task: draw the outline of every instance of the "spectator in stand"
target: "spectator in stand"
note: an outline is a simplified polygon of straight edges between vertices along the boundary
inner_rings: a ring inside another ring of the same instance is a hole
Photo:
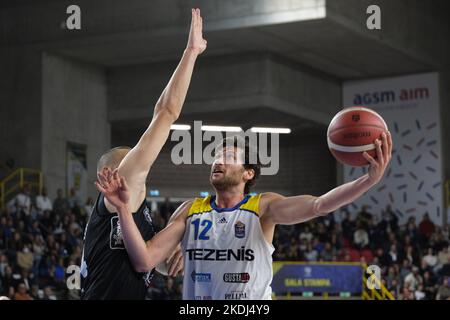
[[[434,223],[430,220],[428,213],[425,213],[422,220],[419,225],[419,229],[418,230],[420,234],[426,238],[428,237],[435,232],[435,227]]]
[[[424,300],[426,296],[425,289],[424,291],[424,286],[421,284],[419,284],[417,289],[414,292],[415,301],[416,300]]]
[[[384,249],[388,249],[385,247],[388,242],[388,234],[387,230],[388,228],[388,224],[387,220],[384,220],[384,219],[377,223],[374,221],[375,226],[374,226],[372,231],[370,235],[369,235],[371,242],[372,249],[377,248],[383,247]]]
[[[367,231],[362,227],[363,223],[362,222],[358,222],[356,231],[355,232],[353,236],[353,240],[354,244],[358,249],[362,249],[366,247],[369,243],[369,239]]]
[[[321,252],[320,257],[321,257],[323,261],[332,261],[334,256],[336,255],[336,252],[334,248],[332,247],[330,242],[326,242],[325,245],[324,250]]]
[[[387,259],[386,261],[389,265],[394,264],[398,264],[401,260],[402,262],[403,258],[399,253],[397,249],[397,245],[396,244],[392,244],[390,247],[390,249],[387,255]]]
[[[4,273],[1,278],[2,278],[1,283],[2,281],[3,292],[0,292],[0,295],[6,295],[12,297],[8,294],[10,293],[10,288],[14,288],[15,284],[15,280],[13,276],[12,268],[9,265],[5,267],[5,269]]]
[[[9,265],[8,261],[8,257],[0,251],[0,277],[4,276],[5,272],[5,268]]]
[[[88,197],[84,207],[84,210],[82,211],[82,215],[86,217],[89,217],[92,211],[92,209],[95,203],[92,197]]]
[[[450,256],[449,249],[448,247],[444,247],[438,254],[438,263],[435,269],[435,272],[439,272],[442,268],[444,265],[448,264],[450,260]]]
[[[403,287],[402,291],[401,289],[401,294],[399,296],[399,300],[414,300],[414,292],[409,290],[407,287]]]
[[[431,300],[435,298],[437,289],[436,287],[436,283],[435,279],[429,271],[425,271],[423,275],[423,281],[424,291],[426,296],[424,297],[428,300]]]
[[[419,284],[421,284],[423,283],[423,279],[422,278],[419,274],[419,268],[415,266],[413,266],[412,270],[404,279],[404,288],[405,286],[408,290],[413,292],[418,288]]]
[[[438,262],[438,258],[437,257],[433,252],[432,246],[427,249],[427,253],[422,259],[423,263],[425,266],[430,268],[433,269],[435,268]]]
[[[28,293],[26,287],[24,283],[19,283],[17,287],[16,293],[14,295],[14,300],[33,300],[33,299]]]
[[[38,210],[38,211],[42,213],[42,212],[47,211],[45,210],[52,211],[53,210],[53,206],[51,201],[49,197],[47,195],[47,191],[45,187],[41,189],[43,190],[42,191],[41,194],[36,197],[36,207]]]
[[[31,287],[30,295],[33,300],[39,300],[41,299],[40,294],[39,286],[35,284]]]
[[[331,240],[330,235],[326,228],[325,227],[324,223],[320,222],[317,225],[317,235],[318,241],[322,244],[323,244]]]
[[[34,274],[30,273],[28,270],[24,269],[22,269],[20,277],[20,281],[25,285],[27,291],[30,291],[34,282]]]
[[[70,189],[69,197],[68,200],[70,208],[75,214],[80,215],[81,211],[81,205],[82,207],[81,201],[78,195],[77,189],[73,187],[73,188]]]
[[[311,243],[308,244],[308,249],[306,253],[305,254],[305,258],[309,261],[317,261],[319,256],[318,252],[314,249],[313,248]]]
[[[300,233],[299,237],[300,241],[305,240],[307,242],[311,242],[313,237],[313,235],[310,231],[310,229],[308,225],[304,226],[303,232]]]
[[[17,265],[21,268],[26,270],[30,270],[32,268],[33,264],[34,257],[32,252],[31,252],[28,244],[23,246],[23,250],[17,253]]]
[[[351,219],[351,215],[349,211],[347,209],[345,212],[345,216],[341,223],[342,227],[342,233],[344,237],[347,241],[351,241],[353,240],[353,236],[355,229],[355,224],[353,220]]]
[[[396,214],[393,211],[390,204],[389,203],[386,207],[385,211],[382,212],[383,220],[387,221],[387,228],[388,226],[390,232],[392,232],[396,233],[399,231],[398,218]]]
[[[398,298],[400,293],[399,288],[398,280],[393,278],[389,285],[389,282],[387,288],[390,293],[397,299]]]
[[[443,265],[441,269],[440,269],[438,273],[439,273],[440,276],[450,276],[450,260],[448,261],[447,262],[447,263]]]
[[[402,267],[400,269],[400,277],[402,280],[403,282],[403,278],[404,280],[406,276],[410,274],[412,269],[411,268],[410,261],[408,259],[404,259],[402,265]],[[402,282],[401,284],[403,284]]]
[[[367,227],[368,229],[369,222],[372,218],[373,215],[368,211],[369,206],[367,205],[362,205],[361,209],[357,216],[357,223],[360,223],[362,228],[366,229]]]
[[[62,189],[58,189],[57,192],[57,197],[54,201],[53,206],[54,213],[57,215],[62,215],[66,213],[70,208],[70,206],[69,202],[63,195],[63,191]]]
[[[387,266],[391,264],[391,259],[389,254],[385,254],[384,250],[381,248],[377,248],[375,252],[375,257],[376,257],[379,264],[383,266]]]
[[[46,286],[44,289],[43,294],[43,300],[57,300],[57,298],[52,289],[50,286]]]
[[[420,265],[420,261],[419,257],[417,253],[412,245],[408,245],[405,250],[405,253],[404,258],[409,260],[411,263],[411,265],[415,265],[416,266]]]
[[[408,219],[408,220],[406,228],[406,235],[409,236],[410,241],[416,244],[419,239],[419,236],[418,229],[416,225],[416,220],[414,216],[413,216]],[[412,244],[410,243],[405,243],[404,245],[406,246]]]
[[[16,196],[14,199],[15,199],[15,203],[18,211],[19,211],[20,217],[24,216],[26,217],[30,215],[31,203],[31,192],[30,188],[28,184],[26,184]]]
[[[450,298],[450,278],[448,277],[444,277],[442,281],[442,283],[438,290],[436,298],[438,300],[449,300]]]
[[[393,285],[392,282],[395,281],[395,283],[398,283],[399,277],[398,272],[397,274],[396,270],[393,266],[389,266],[391,267],[388,267],[387,275],[385,276],[387,285],[388,288],[392,288]]]

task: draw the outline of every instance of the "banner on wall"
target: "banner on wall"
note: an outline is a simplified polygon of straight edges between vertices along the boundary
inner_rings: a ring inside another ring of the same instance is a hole
[[[363,288],[363,269],[361,265],[356,263],[313,263],[291,262],[280,262],[278,261],[273,263],[273,278],[271,286],[274,293],[278,295],[286,295],[287,293],[298,294],[305,292],[334,294],[347,293],[354,295],[360,295]]]
[[[441,152],[441,143],[439,99],[439,82],[437,73],[426,73],[399,77],[358,81],[351,81],[343,83],[343,103],[344,107],[361,105],[369,107],[376,111],[385,119],[393,138],[393,151],[391,163],[382,181],[349,207],[358,210],[363,205],[368,205],[370,213],[379,215],[390,205],[391,210],[397,215],[401,224],[406,223],[409,217],[415,216],[418,225],[424,214],[428,213],[433,222],[439,225],[443,225],[443,204],[442,194],[443,190]],[[344,165],[344,178],[345,182],[353,180],[366,173],[367,168],[355,168]]]
[[[66,191],[69,196],[71,189],[77,190],[76,191],[78,198],[84,201],[87,196],[87,147],[86,145],[69,142],[67,144],[67,153],[66,157],[67,169],[67,187]]]

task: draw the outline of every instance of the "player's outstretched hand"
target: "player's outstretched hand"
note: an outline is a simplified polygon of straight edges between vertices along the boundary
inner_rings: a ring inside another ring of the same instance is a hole
[[[366,152],[363,153],[364,158],[370,163],[369,172],[368,172],[370,180],[375,184],[379,182],[383,176],[386,169],[391,159],[392,149],[392,138],[390,132],[385,133],[383,132],[381,136],[381,142],[378,138],[375,143],[377,158],[376,160]]]

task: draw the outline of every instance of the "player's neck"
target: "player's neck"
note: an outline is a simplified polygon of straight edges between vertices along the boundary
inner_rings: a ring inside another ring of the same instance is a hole
[[[216,192],[216,195],[215,202],[218,208],[232,208],[244,199],[244,194],[242,191],[234,190],[229,190],[225,191],[220,191]]]

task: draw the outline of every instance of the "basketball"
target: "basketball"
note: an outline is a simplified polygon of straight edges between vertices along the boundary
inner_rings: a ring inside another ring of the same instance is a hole
[[[368,161],[363,156],[364,151],[376,159],[376,153],[374,141],[381,136],[382,132],[386,132],[388,129],[386,124],[382,117],[374,111],[368,108],[360,106],[355,107],[348,107],[337,113],[331,121],[327,131],[327,138],[328,146],[331,152],[336,159],[343,164],[358,167],[368,165]]]

